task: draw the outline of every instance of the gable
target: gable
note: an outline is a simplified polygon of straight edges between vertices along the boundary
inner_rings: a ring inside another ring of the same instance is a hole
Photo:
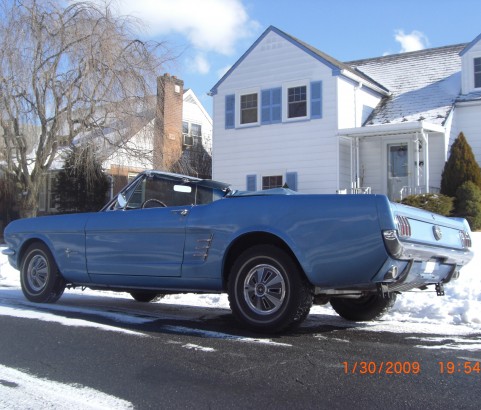
[[[209,94],[213,95],[217,94],[219,87],[225,83],[234,72],[244,65],[248,65],[248,61],[260,53],[264,55],[264,59],[272,63],[277,69],[283,64],[289,64],[290,61],[283,60],[282,55],[275,52],[282,48],[289,49],[290,53],[296,54],[301,59],[300,55],[308,56],[318,63],[322,64],[326,69],[330,70],[332,76],[341,75],[346,75],[350,77],[357,77],[375,88],[388,91],[364,74],[353,69],[347,65],[294,37],[287,34],[273,26],[270,26],[237,61],[227,72],[214,86]],[[262,71],[262,67],[257,67],[258,71]]]
[[[462,61],[462,89],[463,99],[466,100],[479,99],[481,92],[481,34],[465,47],[460,53]]]

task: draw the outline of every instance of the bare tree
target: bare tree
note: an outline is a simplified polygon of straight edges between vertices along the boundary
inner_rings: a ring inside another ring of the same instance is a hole
[[[194,176],[205,179],[210,179],[212,176],[212,157],[205,149],[201,143],[199,143],[184,150],[178,161],[173,164],[170,170],[177,173]]]
[[[91,2],[76,2],[62,8],[60,0],[0,0],[0,153],[0,174],[14,182],[22,194],[19,206],[21,216],[34,216],[37,210],[38,194],[43,175],[49,170],[61,147],[76,143],[79,139],[102,136],[104,132],[118,137],[108,139],[107,144],[122,144],[126,126],[139,128],[139,118],[149,109],[147,96],[155,93],[156,76],[162,64],[172,58],[164,43],[142,42],[134,36],[135,22],[131,18],[115,16],[107,3],[103,8]],[[119,127],[119,133],[112,133],[112,127]]]

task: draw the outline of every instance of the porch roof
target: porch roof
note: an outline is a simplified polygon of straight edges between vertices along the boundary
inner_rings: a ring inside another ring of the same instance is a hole
[[[371,137],[391,135],[411,134],[417,132],[428,132],[445,133],[445,129],[443,126],[423,121],[416,121],[414,122],[408,122],[392,124],[388,124],[372,125],[360,127],[343,129],[339,130],[337,135],[345,137]]]

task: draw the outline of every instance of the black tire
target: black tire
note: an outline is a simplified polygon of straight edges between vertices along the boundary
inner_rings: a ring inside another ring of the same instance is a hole
[[[380,318],[392,308],[396,300],[396,294],[392,293],[389,298],[385,298],[377,294],[367,295],[357,299],[345,298],[332,298],[330,301],[332,307],[339,315],[345,319],[352,321],[372,321]]]
[[[239,322],[254,331],[267,332],[279,332],[298,325],[306,318],[312,305],[313,297],[312,288],[304,278],[302,273],[296,262],[286,253],[277,247],[269,245],[259,245],[248,249],[241,254],[234,263],[228,278],[228,291],[230,307],[234,315]]]
[[[130,294],[135,301],[144,303],[153,302],[160,300],[165,295],[161,294],[158,294],[153,292],[143,291],[136,291],[134,292],[130,292]]]
[[[44,243],[38,242],[29,246],[25,253],[21,263],[20,275],[22,291],[25,297],[30,301],[38,303],[54,303],[61,297],[66,287],[66,283],[59,271],[56,263],[49,249]]]

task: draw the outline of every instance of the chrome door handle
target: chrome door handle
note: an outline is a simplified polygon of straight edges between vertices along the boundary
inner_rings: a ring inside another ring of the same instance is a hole
[[[188,209],[179,209],[177,210],[172,210],[172,213],[177,214],[183,216],[184,216],[188,215],[189,211]]]

